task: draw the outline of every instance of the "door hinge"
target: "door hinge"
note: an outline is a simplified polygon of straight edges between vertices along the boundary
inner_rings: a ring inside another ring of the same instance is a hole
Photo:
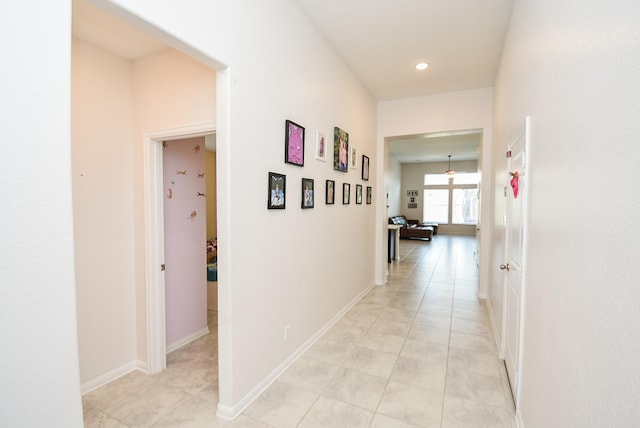
[[[506,152],[506,156],[507,158],[511,158],[512,156],[512,151],[510,150]]]
[[[160,266],[160,270],[163,271],[165,271],[165,264],[161,264]]]

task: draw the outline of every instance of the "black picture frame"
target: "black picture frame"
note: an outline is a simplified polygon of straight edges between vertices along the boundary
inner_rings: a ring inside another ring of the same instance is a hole
[[[326,180],[325,189],[326,190],[325,195],[325,203],[328,205],[333,205],[335,202],[335,181],[333,180]]]
[[[292,164],[300,167],[304,166],[305,138],[305,128],[298,124],[289,120],[285,120],[285,163]]]
[[[286,209],[286,175],[272,172],[268,172],[268,190],[267,205],[268,209]]]
[[[348,183],[343,183],[343,197],[342,201],[343,205],[347,205],[350,204],[350,184]]]
[[[334,170],[343,172],[347,172],[349,167],[349,136],[347,132],[343,130],[338,127],[334,127]]]
[[[363,186],[359,184],[356,184],[356,204],[362,204],[363,188]]]
[[[362,174],[361,176],[363,181],[368,181],[369,179],[369,157],[365,155],[362,155]]]
[[[372,188],[371,186],[367,186],[366,191],[366,204],[369,205],[372,203]]]
[[[301,178],[301,208],[303,209],[314,208],[314,180],[309,178]]]

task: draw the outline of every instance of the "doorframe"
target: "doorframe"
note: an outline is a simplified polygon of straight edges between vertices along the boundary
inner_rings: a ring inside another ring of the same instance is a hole
[[[166,325],[164,275],[161,267],[164,263],[164,203],[163,180],[163,163],[162,143],[166,141],[204,136],[216,133],[217,128],[215,121],[188,126],[145,132],[143,137],[144,211],[145,224],[146,326],[147,370],[149,374],[157,374],[166,368]]]

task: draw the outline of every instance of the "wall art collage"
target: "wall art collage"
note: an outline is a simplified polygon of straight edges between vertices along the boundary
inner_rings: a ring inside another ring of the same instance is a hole
[[[357,169],[358,150],[349,144],[349,134],[339,127],[335,127],[333,137],[333,170],[345,173]],[[285,120],[285,136],[284,163],[304,168],[305,154],[305,128],[290,120]],[[287,196],[286,187],[286,175],[281,173],[268,172],[268,188],[267,205],[268,209],[285,209]],[[315,180],[311,178],[302,178],[300,188],[301,209],[315,208]],[[326,135],[317,129],[315,136],[315,159],[323,162],[327,161],[328,144]],[[372,204],[372,187],[357,183],[355,187],[355,204],[361,205],[364,200],[367,205]],[[336,180],[325,179],[325,205],[335,205]],[[365,182],[369,180],[370,158],[361,154],[360,179]],[[351,183],[343,182],[342,187],[342,205],[349,205],[351,201]]]

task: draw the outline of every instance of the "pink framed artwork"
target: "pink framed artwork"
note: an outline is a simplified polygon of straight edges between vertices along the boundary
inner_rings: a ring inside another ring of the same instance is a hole
[[[305,129],[305,128],[289,120],[286,120],[285,127],[285,163],[287,163],[299,166],[304,166]]]

